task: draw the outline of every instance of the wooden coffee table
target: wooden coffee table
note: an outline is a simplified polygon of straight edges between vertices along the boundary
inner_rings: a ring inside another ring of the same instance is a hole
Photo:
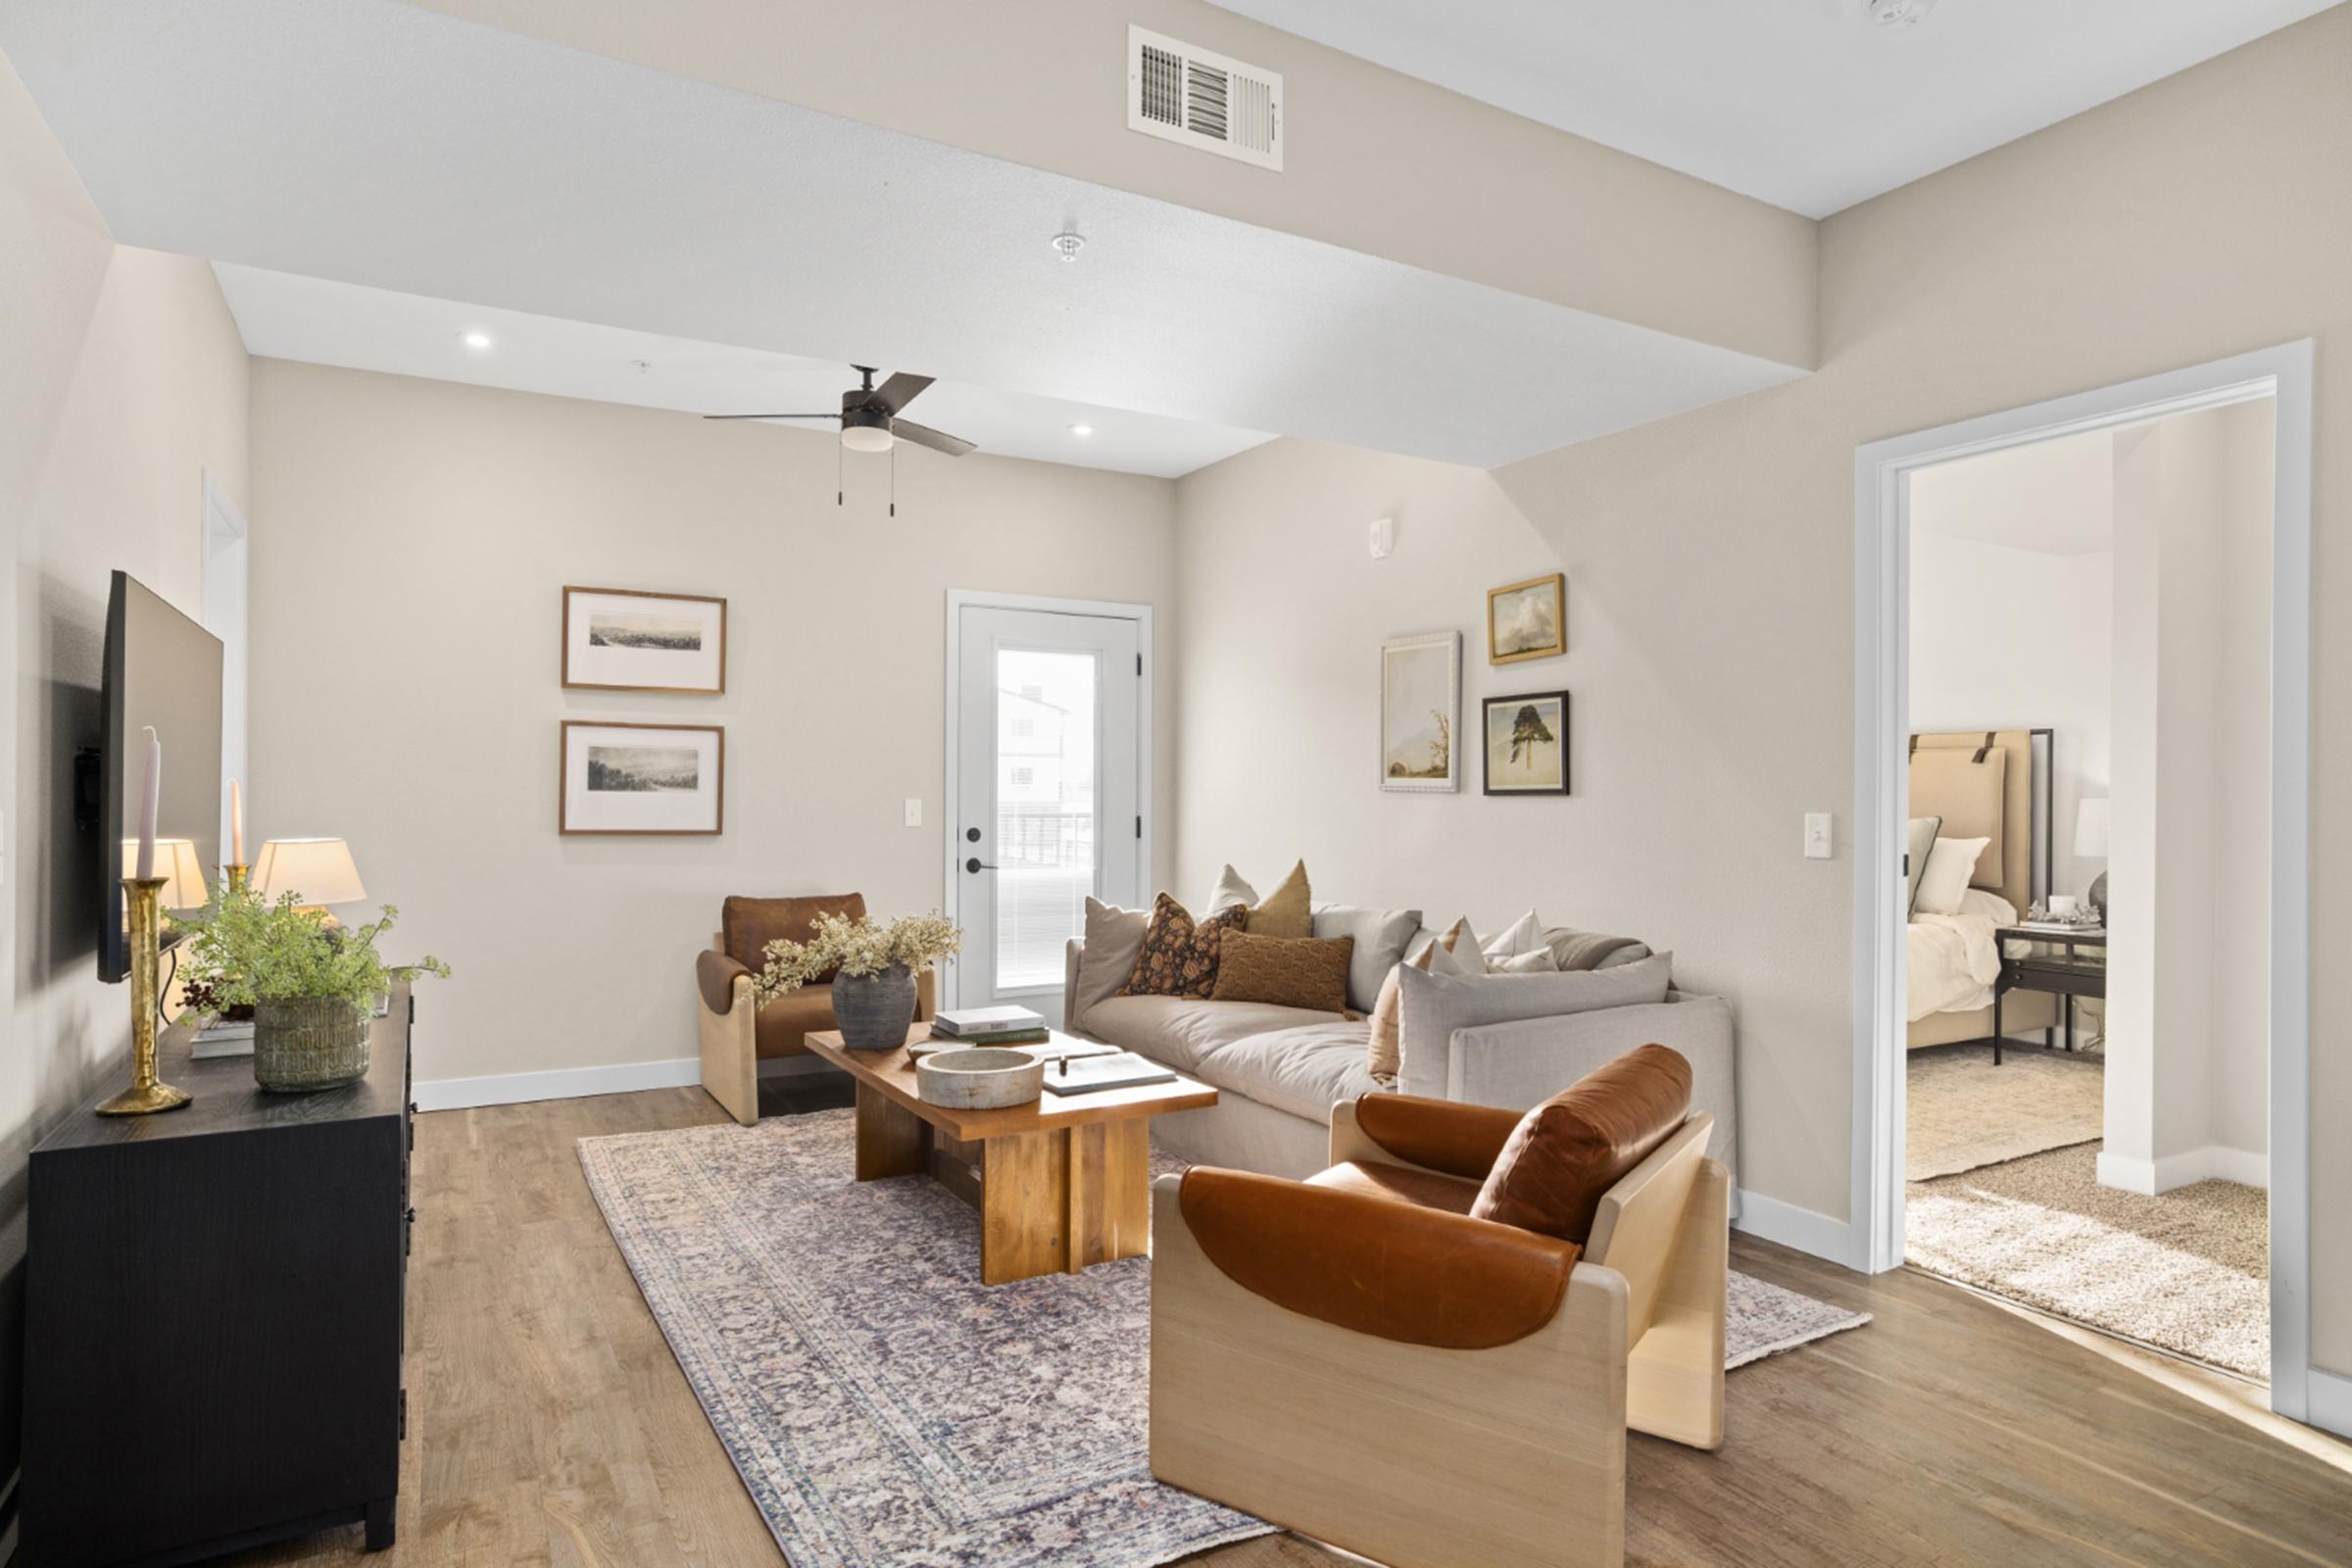
[[[808,1033],[808,1049],[849,1072],[856,1083],[856,1180],[862,1181],[927,1173],[981,1212],[981,1281],[991,1286],[1142,1254],[1148,1250],[1150,1209],[1149,1122],[1153,1114],[1214,1105],[1216,1090],[1188,1079],[1068,1097],[1044,1094],[1037,1102],[999,1109],[960,1109],[928,1104],[918,1097],[915,1071],[905,1047],[876,1053],[847,1049],[836,1030]],[[909,1043],[929,1037],[927,1022],[910,1026]]]

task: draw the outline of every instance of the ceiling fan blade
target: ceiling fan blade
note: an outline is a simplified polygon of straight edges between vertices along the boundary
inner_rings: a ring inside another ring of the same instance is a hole
[[[902,410],[917,395],[931,384],[935,378],[904,372],[891,374],[865,401],[870,404],[880,404],[895,414]]]
[[[829,419],[838,420],[842,416],[837,413],[789,413],[785,414],[737,414],[706,415],[701,417],[716,420],[751,419]]]
[[[903,418],[894,418],[891,423],[891,430],[894,436],[953,457],[959,457],[977,449],[974,443]]]

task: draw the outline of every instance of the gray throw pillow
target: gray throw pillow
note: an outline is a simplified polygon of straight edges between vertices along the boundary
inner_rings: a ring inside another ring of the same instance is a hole
[[[1348,982],[1348,1003],[1353,1010],[1369,1013],[1375,1005],[1388,973],[1403,959],[1406,949],[1422,926],[1422,910],[1385,910],[1336,905],[1316,906],[1312,916],[1313,936],[1320,941],[1348,937],[1354,941]]]
[[[1082,1030],[1088,1010],[1118,993],[1131,974],[1149,925],[1149,911],[1124,909],[1088,897],[1085,902],[1085,938],[1073,994],[1067,1001],[1065,1015],[1068,1028]]]
[[[1451,1039],[1456,1030],[1475,1026],[1664,1002],[1672,980],[1672,954],[1658,954],[1635,962],[1597,970],[1512,975],[1446,976],[1410,968],[1399,970],[1400,1086],[1405,1092],[1442,1099],[1446,1093]]]

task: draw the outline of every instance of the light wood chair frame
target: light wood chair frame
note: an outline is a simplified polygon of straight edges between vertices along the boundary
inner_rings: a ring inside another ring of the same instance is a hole
[[[734,977],[727,1010],[713,1012],[697,985],[695,993],[702,1083],[711,1098],[741,1125],[754,1125],[759,1118],[758,1090],[760,1062],[757,1047],[757,1000],[751,972]],[[916,1021],[931,1019],[936,1013],[936,973],[927,968],[917,976]],[[713,951],[725,952],[723,933],[715,933],[711,944]],[[780,1059],[808,1054],[806,1046]]]
[[[1451,1349],[1389,1341],[1288,1310],[1233,1282],[1206,1256],[1182,1217],[1179,1176],[1154,1182],[1151,1374],[1151,1467],[1158,1479],[1397,1568],[1476,1568],[1480,1564],[1617,1568],[1624,1556],[1624,1476],[1627,1426],[1704,1450],[1722,1446],[1729,1171],[1703,1154],[1713,1116],[1697,1113],[1607,1193],[1556,1315],[1535,1334],[1496,1348]],[[1368,1138],[1346,1102],[1333,1113],[1330,1159],[1414,1167]]]

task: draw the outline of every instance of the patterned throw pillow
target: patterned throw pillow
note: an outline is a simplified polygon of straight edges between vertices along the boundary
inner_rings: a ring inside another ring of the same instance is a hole
[[[1354,942],[1348,936],[1333,940],[1270,937],[1238,930],[1222,937],[1213,1000],[1251,1002],[1347,1014],[1347,981]]]
[[[1204,999],[1212,997],[1217,977],[1221,943],[1226,932],[1242,929],[1247,917],[1247,906],[1235,906],[1196,922],[1183,906],[1164,892],[1157,895],[1146,934],[1122,995],[1153,995]]]

